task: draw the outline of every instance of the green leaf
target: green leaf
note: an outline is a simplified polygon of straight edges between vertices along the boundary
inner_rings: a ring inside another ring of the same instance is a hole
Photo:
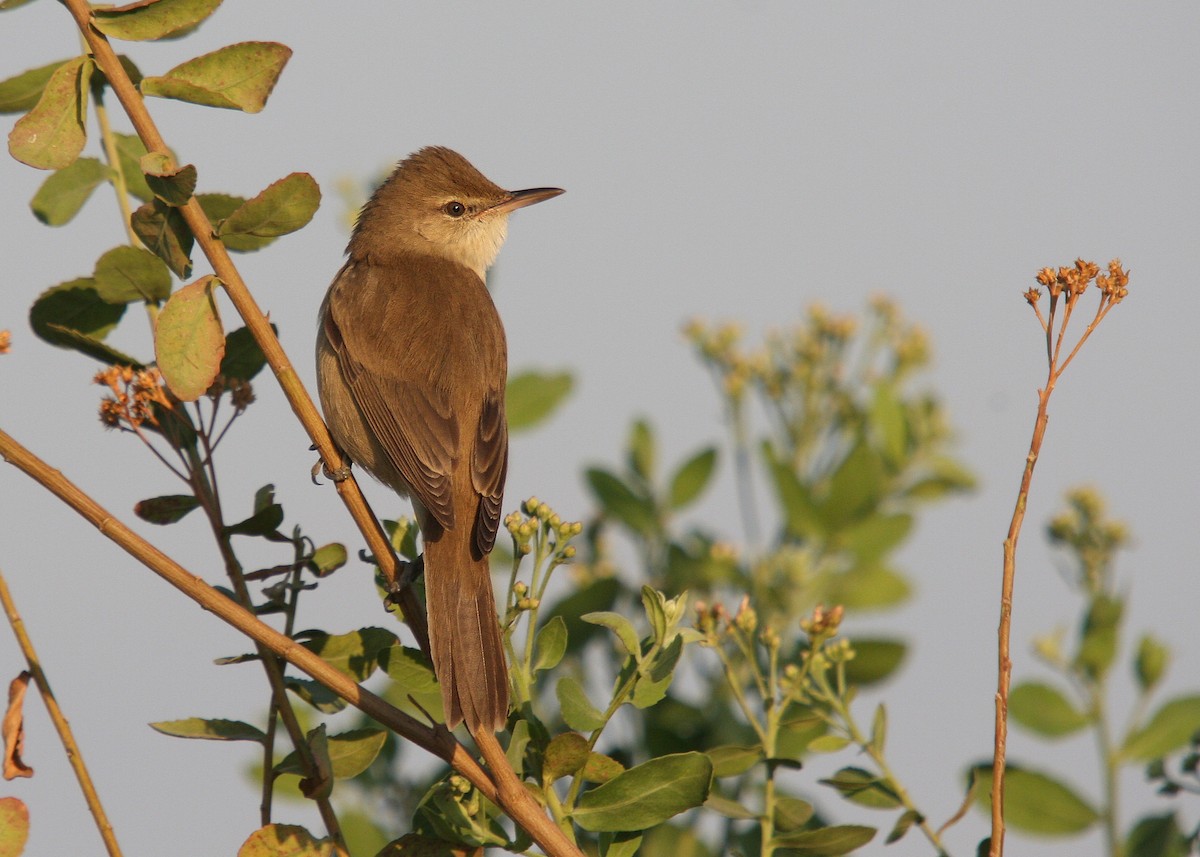
[[[646,484],[653,484],[657,466],[657,451],[653,430],[647,421],[643,419],[638,419],[632,424],[628,444],[627,460],[631,471],[639,477]]]
[[[86,141],[85,127],[89,81],[95,63],[89,57],[78,57],[61,65],[52,73],[37,103],[31,111],[17,121],[9,135],[9,151],[16,160],[39,169],[57,170],[67,167],[78,157]]]
[[[1076,835],[1091,829],[1100,818],[1099,813],[1067,785],[1045,774],[1010,765],[1005,775],[1004,802],[1007,823],[1013,828],[1037,835]],[[978,786],[975,792],[975,803],[986,812],[990,810],[990,796],[993,784],[991,763],[976,765],[974,770]]]
[[[738,776],[747,772],[756,764],[764,758],[762,747],[758,745],[745,746],[737,745],[725,745],[705,750],[713,765],[713,774],[715,778]]]
[[[125,304],[113,305],[103,300],[97,291],[94,280],[90,278],[80,278],[54,286],[42,293],[35,301],[30,312],[30,324],[35,334],[50,344],[67,348],[77,348],[77,341],[65,337],[63,330],[72,331],[97,341],[102,339],[115,328],[125,311]]]
[[[628,619],[618,613],[604,611],[585,614],[580,618],[586,622],[608,628],[615,634],[627,654],[631,655],[640,661],[641,651],[639,637]]]
[[[883,496],[884,467],[879,455],[867,444],[860,440],[840,464],[830,479],[829,491],[822,502],[818,504],[817,512],[827,532],[837,532],[851,524],[862,520],[877,507]]]
[[[179,720],[154,722],[149,724],[154,729],[162,734],[184,738],[227,741],[251,741],[261,743],[265,740],[265,733],[256,727],[245,722],[221,719],[188,718]]]
[[[802,538],[810,535],[821,528],[811,494],[807,486],[803,484],[792,468],[776,454],[773,447],[769,441],[764,441],[762,448],[763,455],[785,517],[785,528],[787,535],[793,538]]]
[[[849,609],[863,610],[890,607],[906,601],[911,594],[911,586],[904,576],[884,565],[857,565],[847,572],[831,577],[827,596],[831,602],[840,604]]]
[[[197,170],[192,164],[181,166],[175,165],[173,157],[157,152],[146,154],[141,160],[139,166],[149,188],[155,196],[168,205],[175,207],[183,206],[193,195],[197,181]]]
[[[323,685],[311,680],[294,678],[289,676],[285,678],[285,687],[314,708],[323,713],[330,714],[336,713],[345,709],[347,705],[345,701]]]
[[[219,373],[229,379],[251,381],[266,366],[266,360],[255,339],[247,327],[241,327],[229,334],[225,341],[225,352],[220,364]],[[276,325],[272,325],[272,330],[277,331]]]
[[[616,833],[602,833],[599,838],[600,853],[601,857],[636,857],[640,850],[643,838],[641,832],[618,832]]]
[[[587,739],[579,733],[570,732],[557,735],[551,740],[544,753],[543,779],[545,783],[552,783],[565,776],[571,775],[582,769],[588,760],[589,752]]]
[[[218,230],[218,237],[247,235],[259,239],[272,239],[298,230],[309,222],[319,206],[321,194],[316,182],[307,173],[294,173],[275,182],[232,212],[221,224]]]
[[[746,820],[758,818],[758,814],[745,807],[741,804],[724,796],[713,790],[705,801],[704,808],[712,811],[724,817],[739,820]]]
[[[332,766],[332,772],[335,779],[350,779],[366,770],[379,754],[387,737],[386,730],[375,728],[362,728],[331,736],[327,738],[328,756]],[[301,774],[305,773],[297,754],[293,751],[276,765],[275,772]]]
[[[438,686],[437,681],[430,662],[419,649],[396,645],[380,653],[380,663],[390,678],[406,691],[412,693],[425,693],[435,690]]]
[[[137,209],[131,217],[131,225],[135,233],[148,249],[165,262],[180,279],[189,277],[191,270],[190,252],[194,243],[194,237],[178,210],[155,198]]]
[[[1076,658],[1077,665],[1093,677],[1101,677],[1107,673],[1116,655],[1118,632],[1124,605],[1120,599],[1098,594],[1092,602],[1084,622],[1081,645]]]
[[[104,253],[97,262],[93,274],[96,290],[105,301],[116,304],[122,304],[136,301],[157,302],[170,297],[172,281],[170,272],[162,261],[152,253],[129,245],[121,245]]]
[[[873,721],[870,741],[871,747],[879,757],[883,757],[885,747],[887,727],[887,718],[885,704],[879,703],[877,707]]]
[[[884,457],[894,470],[898,470],[904,462],[907,456],[908,441],[908,428],[903,405],[893,384],[889,382],[879,382],[875,389],[869,413],[869,424],[878,439],[878,445]]]
[[[581,732],[590,732],[602,727],[605,722],[602,713],[592,705],[579,681],[572,676],[563,676],[556,685],[556,694],[564,722],[572,729]]]
[[[144,0],[120,7],[93,10],[94,20],[93,25],[100,31],[111,38],[132,41],[146,41],[181,35],[194,28],[212,14],[220,4],[220,0]]]
[[[877,831],[871,827],[856,825],[839,825],[795,832],[775,836],[772,841],[776,848],[792,849],[794,854],[806,857],[837,857],[851,852],[870,842]]]
[[[807,744],[807,751],[813,753],[818,753],[822,754],[839,752],[851,745],[851,741],[847,736],[832,734],[824,734],[814,738]]]
[[[184,402],[195,401],[207,391],[218,373],[224,352],[225,339],[213,292],[218,280],[211,276],[206,276],[172,294],[159,314],[155,338],[155,348],[157,364],[167,384],[175,395]]]
[[[195,196],[213,225],[215,233],[219,234],[223,221],[247,202],[244,197],[220,193],[202,193]],[[221,239],[229,251],[243,253],[256,251],[272,243],[276,237],[262,237],[249,234],[229,234]]]
[[[98,185],[111,179],[113,172],[97,158],[78,158],[72,164],[51,174],[41,185],[31,201],[31,209],[39,221],[51,226],[61,226],[73,219]]]
[[[139,518],[158,525],[168,525],[179,521],[191,511],[199,507],[199,501],[192,495],[167,495],[148,499],[138,502],[134,508],[134,512]]]
[[[707,486],[715,469],[717,458],[717,451],[711,447],[702,451],[684,463],[676,472],[672,478],[669,489],[668,500],[670,507],[675,510],[682,509],[696,500]]]
[[[588,468],[585,473],[590,488],[602,506],[605,514],[616,519],[640,534],[654,533],[658,528],[658,521],[651,502],[635,493],[627,484],[608,471],[600,468]]]
[[[893,785],[885,778],[879,777],[866,770],[855,767],[843,767],[830,778],[819,780],[820,783],[831,787],[840,792],[847,800],[865,807],[881,809],[894,809],[900,807],[902,803]]]
[[[860,686],[865,686],[877,683],[887,678],[902,664],[907,652],[907,645],[901,641],[884,639],[852,639],[852,646],[855,652],[855,657],[845,665],[847,679],[850,683]]]
[[[27,70],[18,75],[0,82],[0,113],[24,113],[36,106],[54,72],[67,63],[79,60],[75,58],[56,61],[41,67]]]
[[[896,514],[892,515],[876,514],[843,532],[843,542],[846,548],[854,554],[860,565],[867,566],[874,565],[906,540],[913,529],[914,519],[910,514]]]
[[[578,652],[592,639],[602,633],[598,627],[585,622],[580,618],[583,614],[612,608],[621,589],[621,583],[614,577],[602,577],[566,596],[542,614],[552,616],[561,616],[566,624],[568,635],[568,652]]]
[[[256,491],[253,515],[238,523],[226,527],[225,532],[229,535],[243,535],[264,537],[273,540],[286,540],[276,532],[284,519],[283,507],[274,501],[274,486],[269,484]]]
[[[1080,711],[1055,687],[1043,683],[1029,682],[1020,684],[1011,691],[1009,702],[1009,712],[1014,721],[1034,732],[1049,737],[1059,737],[1071,734],[1087,726],[1091,720]]]
[[[664,643],[668,629],[668,622],[666,614],[666,598],[664,594],[648,585],[643,585],[641,589],[641,598],[644,610],[653,635],[653,640],[658,643]]]
[[[553,616],[538,632],[535,639],[535,650],[536,654],[533,666],[535,672],[542,670],[552,669],[560,663],[565,653],[568,640],[566,625],[561,616]]]
[[[775,802],[775,828],[778,832],[783,833],[798,829],[808,823],[814,814],[814,807],[806,801],[785,795],[777,795]]]
[[[938,457],[933,460],[930,466],[930,475],[916,482],[903,492],[903,496],[910,498],[932,500],[938,499],[949,493],[959,493],[975,489],[976,481],[974,475],[956,461],[947,457]]]
[[[1174,698],[1161,706],[1146,725],[1128,737],[1120,751],[1123,758],[1143,762],[1161,758],[1186,745],[1200,730],[1200,695]]]
[[[884,844],[891,844],[898,841],[904,837],[914,824],[918,824],[923,820],[923,816],[914,810],[905,810],[897,819]]]
[[[1146,634],[1140,639],[1135,662],[1135,673],[1140,687],[1143,692],[1148,692],[1157,686],[1165,671],[1170,658],[1170,650],[1150,634]]]
[[[506,409],[509,431],[513,433],[532,428],[546,419],[557,409],[571,392],[574,384],[573,376],[568,372],[550,373],[527,370],[509,378],[506,391]]]
[[[708,795],[712,778],[712,764],[703,753],[690,752],[656,758],[626,771],[612,780],[582,795],[572,815],[573,820],[583,829],[594,832],[643,830],[661,823],[680,813],[703,804]]]
[[[1185,857],[1189,852],[1187,839],[1180,829],[1175,813],[1171,812],[1160,816],[1148,816],[1140,819],[1129,833],[1123,854],[1127,857]]]
[[[172,69],[160,77],[146,77],[140,85],[144,95],[176,99],[206,106],[241,110],[252,114],[262,110],[292,52],[287,46],[274,42],[245,42],[228,46],[190,60]]]
[[[316,549],[311,557],[310,562],[315,569],[318,577],[326,577],[346,565],[348,557],[346,548],[343,544],[334,542],[327,544]]]
[[[114,138],[118,160],[128,192],[143,202],[149,202],[155,198],[147,183],[140,166],[141,160],[148,152],[138,136],[115,133]],[[173,159],[175,154],[171,153]]]
[[[398,644],[396,635],[379,627],[368,627],[344,634],[330,635],[319,631],[300,643],[339,672],[357,682],[365,681],[378,667],[381,653]]]

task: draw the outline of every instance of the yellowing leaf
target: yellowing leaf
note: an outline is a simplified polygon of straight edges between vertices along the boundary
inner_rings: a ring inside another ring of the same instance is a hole
[[[213,292],[218,280],[210,275],[174,292],[159,314],[155,339],[156,358],[159,368],[171,391],[182,401],[194,401],[206,392],[217,375],[224,352],[225,340]]]
[[[172,69],[165,76],[144,78],[141,84],[142,94],[186,101],[207,106],[240,110],[254,114],[262,110],[292,52],[287,46],[273,42],[246,42],[228,46],[190,60]]]
[[[112,38],[134,41],[151,40],[181,35],[186,31],[196,26],[213,13],[220,4],[222,0],[142,0],[121,7],[94,10],[94,27]]]
[[[79,57],[60,66],[50,77],[35,107],[15,124],[9,136],[9,151],[16,160],[39,169],[62,169],[74,162],[86,142],[85,120],[89,79],[95,63],[88,57]]]

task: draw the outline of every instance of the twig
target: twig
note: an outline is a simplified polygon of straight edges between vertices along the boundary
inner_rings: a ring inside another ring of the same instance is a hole
[[[102,840],[110,857],[121,857],[121,851],[111,824],[108,819],[67,720],[62,713],[11,595],[4,577],[0,572],[0,600],[45,705],[78,781],[84,797],[93,816]]]

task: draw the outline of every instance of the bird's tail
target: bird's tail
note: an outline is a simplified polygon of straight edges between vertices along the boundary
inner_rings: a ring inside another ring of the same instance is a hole
[[[448,727],[453,728],[465,720],[472,733],[481,725],[495,732],[504,728],[508,712],[508,678],[487,557],[475,559],[467,539],[459,539],[454,532],[443,532],[442,537],[425,544],[425,582],[430,643],[434,667],[440,683]]]

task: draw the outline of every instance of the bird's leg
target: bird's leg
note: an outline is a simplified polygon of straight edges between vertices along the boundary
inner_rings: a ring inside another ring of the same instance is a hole
[[[413,584],[424,573],[424,554],[421,554],[413,561],[399,560],[399,572],[394,581],[390,582],[387,599],[388,603],[399,604],[400,593]]]
[[[323,458],[319,458],[310,471],[313,484],[319,486],[318,472],[322,472],[325,476],[335,483],[339,483],[346,480],[351,475],[351,462],[347,461],[343,466],[335,470],[331,469],[326,463]],[[316,444],[310,446],[310,450],[316,450]]]

